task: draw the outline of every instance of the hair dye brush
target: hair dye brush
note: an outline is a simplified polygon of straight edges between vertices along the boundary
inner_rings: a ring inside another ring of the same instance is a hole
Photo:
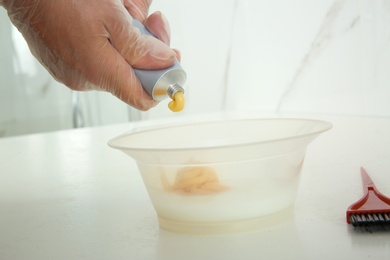
[[[371,231],[375,229],[384,230],[390,230],[390,199],[378,191],[373,182],[363,167],[361,167],[361,173],[365,194],[360,200],[349,206],[346,213],[346,217],[347,223],[352,224],[355,228],[359,228],[363,230]]]

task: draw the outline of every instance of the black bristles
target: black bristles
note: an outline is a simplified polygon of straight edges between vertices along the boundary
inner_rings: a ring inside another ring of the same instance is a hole
[[[350,217],[350,221],[354,228],[359,230],[362,231],[366,231],[370,232],[380,230],[390,230],[390,213],[374,213],[370,214],[352,214]]]

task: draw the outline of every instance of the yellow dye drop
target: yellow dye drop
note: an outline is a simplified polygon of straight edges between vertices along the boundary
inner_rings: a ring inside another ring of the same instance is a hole
[[[174,112],[181,112],[179,111],[183,110],[185,101],[184,95],[182,91],[177,91],[173,97],[173,99],[168,105],[169,109]]]

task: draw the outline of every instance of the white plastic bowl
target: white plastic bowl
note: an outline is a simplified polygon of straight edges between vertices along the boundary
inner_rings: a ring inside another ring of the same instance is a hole
[[[188,233],[216,233],[256,229],[278,219],[293,208],[298,188],[299,177],[308,144],[325,131],[333,126],[328,122],[316,120],[276,118],[277,119],[238,119],[159,126],[133,130],[110,140],[109,145],[126,153],[136,161],[151,200],[157,213],[161,227],[170,231]],[[200,184],[194,184],[185,190],[180,188],[188,182],[196,182],[200,179],[211,179]],[[202,176],[202,170],[208,174],[213,176]]]

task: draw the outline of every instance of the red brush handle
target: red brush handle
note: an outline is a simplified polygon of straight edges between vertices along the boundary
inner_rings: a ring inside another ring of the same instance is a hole
[[[361,167],[361,175],[363,184],[364,192],[364,196],[359,200],[353,204],[348,207],[347,214],[347,223],[351,223],[350,218],[351,214],[368,214],[377,213],[390,212],[390,199],[379,192],[376,188],[373,182],[363,167]]]
[[[366,191],[366,189],[371,189],[376,188],[374,183],[368,174],[362,166],[361,169],[361,174],[363,185],[364,190]]]

